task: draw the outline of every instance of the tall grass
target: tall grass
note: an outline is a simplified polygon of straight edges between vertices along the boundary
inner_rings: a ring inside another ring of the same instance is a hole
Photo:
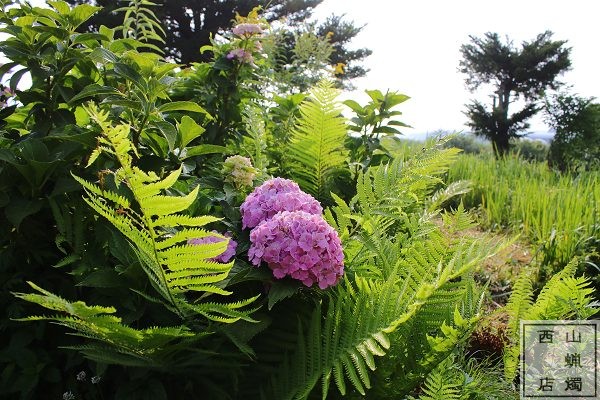
[[[491,156],[479,156],[463,154],[449,170],[448,182],[464,179],[473,181],[473,191],[465,195],[463,201],[466,207],[480,207],[483,211],[483,224],[490,228],[508,228],[521,233],[538,248],[541,264],[549,267],[563,265],[577,255],[589,254],[597,251],[600,243],[600,171],[588,172],[578,175],[560,174],[551,170],[543,163],[529,163],[517,157],[508,157],[502,160],[496,160]]]

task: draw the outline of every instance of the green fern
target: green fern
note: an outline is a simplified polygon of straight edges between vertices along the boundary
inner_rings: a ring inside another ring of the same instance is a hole
[[[196,199],[199,186],[185,196],[179,197],[160,194],[175,184],[181,173],[181,169],[172,172],[162,179],[152,172],[147,173],[132,165],[132,155],[135,151],[128,137],[129,129],[127,125],[112,126],[107,120],[107,115],[94,106],[87,106],[87,110],[93,120],[99,124],[103,133],[99,140],[99,146],[89,159],[91,164],[101,152],[114,155],[122,167],[113,173],[118,185],[124,184],[130,193],[128,197],[80,178],[74,177],[84,188],[87,195],[85,201],[124,234],[132,244],[152,285],[165,301],[167,306],[182,317],[189,313],[199,313],[212,320],[231,323],[241,319],[250,320],[249,312],[242,309],[253,302],[257,297],[234,303],[201,302],[189,303],[182,294],[189,292],[198,292],[203,295],[210,294],[227,295],[231,293],[223,288],[221,284],[226,278],[234,262],[223,264],[210,260],[226,250],[228,239],[224,237],[222,242],[198,245],[187,244],[189,239],[216,235],[200,228],[219,219],[211,216],[191,217],[180,213],[188,208]]]
[[[420,396],[419,400],[460,400],[461,396],[460,389],[464,380],[464,376],[454,368],[452,357],[449,357],[441,363],[427,376],[423,389],[423,395]]]
[[[245,109],[243,115],[243,119],[247,132],[242,139],[240,146],[242,150],[240,154],[248,155],[251,158],[253,166],[262,174],[266,173],[269,162],[266,152],[267,146],[267,134],[264,121],[265,119],[258,105],[254,104],[249,104]]]
[[[366,280],[357,276],[355,285],[348,283],[344,287],[340,287],[330,296],[326,313],[322,313],[320,306],[315,310],[306,333],[300,332],[297,344],[297,353],[279,368],[280,374],[275,378],[270,398],[293,399],[305,398],[321,379],[323,399],[327,396],[332,376],[340,393],[346,393],[346,378],[359,393],[364,394],[371,385],[369,373],[375,369],[374,355],[381,356],[386,354],[391,344],[389,335],[417,318],[420,312],[429,308],[422,316],[434,329],[441,329],[441,338],[429,340],[429,347],[433,349],[432,357],[446,356],[460,341],[465,341],[477,318],[473,309],[473,295],[466,292],[463,283],[459,293],[454,293],[452,281],[472,270],[485,258],[493,254],[496,247],[491,247],[487,241],[478,241],[476,245],[465,242],[449,253],[438,247],[431,259],[426,258],[428,245],[420,246],[421,241],[415,240],[408,253],[395,264],[396,271],[384,281]],[[463,309],[463,314],[475,316],[465,319],[456,308],[457,300],[469,298],[469,310]],[[425,370],[435,367],[437,358],[424,358],[420,364]],[[411,344],[415,336],[395,337],[393,344],[403,340]],[[446,323],[448,309],[453,310],[449,322],[461,328],[455,328]],[[419,329],[416,334],[424,335],[432,329]],[[374,252],[375,263],[379,262],[380,254]],[[439,238],[431,238],[431,242],[438,242]]]
[[[103,363],[113,363],[129,366],[166,366],[169,362],[170,357],[177,348],[177,343],[183,340],[196,340],[208,334],[205,333],[194,333],[184,326],[172,327],[154,327],[140,330],[129,327],[123,324],[120,318],[113,315],[116,311],[113,307],[89,306],[80,301],[70,302],[43,289],[32,283],[28,282],[31,287],[41,294],[29,293],[13,293],[16,297],[41,305],[48,309],[56,311],[61,314],[46,316],[35,316],[19,319],[21,321],[32,321],[47,320],[52,321],[76,331],[75,335],[92,340],[91,344],[67,347],[78,350],[91,359]]]
[[[328,199],[335,172],[345,165],[347,157],[347,151],[342,147],[346,136],[346,124],[336,101],[339,92],[332,88],[332,83],[324,81],[311,90],[309,98],[300,105],[300,117],[297,121],[292,134],[289,146],[290,173],[292,178],[306,191],[321,201]]]
[[[509,341],[504,350],[504,357],[505,376],[508,381],[514,379],[519,365],[519,357],[520,351],[519,340],[520,320],[551,320],[574,319],[586,319],[597,313],[599,309],[593,301],[594,290],[588,278],[582,277],[575,277],[579,260],[574,258],[570,263],[552,277],[543,287],[534,302],[533,299],[533,283],[530,270],[523,272],[513,287],[513,291],[507,304],[504,309],[509,314],[508,329]]]
[[[166,43],[164,38],[166,34],[157,17],[150,7],[157,6],[156,3],[146,0],[130,0],[127,6],[116,9],[115,12],[124,12],[123,23],[121,27],[123,37],[134,39],[144,44],[143,47],[147,47],[152,49],[158,53],[163,55],[163,50],[150,42]]]
[[[307,397],[321,379],[322,398],[327,398],[332,377],[341,395],[346,393],[346,380],[364,396],[366,388],[370,388],[369,370],[375,370],[375,356],[383,356],[390,347],[389,334],[416,312],[423,301],[422,295],[426,296],[427,292],[418,293],[411,301],[406,301],[407,293],[397,286],[394,280],[383,283],[366,280],[358,278],[355,285],[348,282],[337,287],[335,294],[330,297],[324,319],[319,304],[314,311],[306,334],[300,328],[295,354],[278,368],[279,372],[271,382],[268,398],[287,399],[301,399]]]

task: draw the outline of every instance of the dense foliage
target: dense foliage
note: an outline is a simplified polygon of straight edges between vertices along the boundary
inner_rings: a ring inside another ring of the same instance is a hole
[[[267,22],[277,22],[270,28],[274,40],[278,41],[278,52],[269,55],[278,59],[276,67],[282,71],[293,68],[293,59],[298,56],[298,50],[314,52],[314,40],[327,42],[331,52],[330,63],[341,68],[337,78],[348,86],[351,79],[365,75],[367,71],[360,63],[371,54],[371,50],[364,48],[353,50],[348,49],[348,44],[362,29],[338,15],[333,15],[320,23],[309,22],[314,9],[322,0],[181,0],[159,0],[152,2],[145,0],[116,1],[108,0],[96,0],[95,4],[103,8],[83,24],[80,30],[93,32],[103,25],[114,26],[119,24],[123,18],[116,11],[128,4],[130,8],[136,7],[141,10],[148,10],[149,5],[157,5],[151,11],[164,38],[164,44],[155,38],[153,43],[161,48],[170,59],[186,65],[201,61],[205,62],[210,60],[212,56],[209,52],[199,50],[212,44],[213,38],[227,30],[236,16],[247,15],[256,7],[260,8]],[[85,4],[90,2],[79,0],[68,0],[71,5]],[[151,19],[142,19],[145,24],[152,25]]]
[[[482,318],[486,289],[474,278],[483,261],[495,255],[506,244],[487,236],[457,236],[473,226],[472,216],[462,207],[442,209],[470,190],[468,182],[458,180],[444,186],[443,179],[461,151],[445,147],[445,139],[431,139],[408,157],[395,156],[400,113],[395,108],[409,98],[401,94],[368,90],[370,103],[345,102],[353,116],[347,122],[331,80],[323,80],[307,92],[291,94],[277,89],[289,85],[261,51],[266,23],[255,11],[239,19],[221,42],[212,44],[213,59],[185,68],[167,61],[152,42],[162,37],[148,2],[141,1],[124,8],[122,25],[84,33],[78,29],[100,9],[87,3],[72,8],[64,1],[48,1],[48,9],[2,0],[1,27],[6,36],[0,50],[10,61],[0,68],[8,87],[2,91],[0,143],[0,264],[1,304],[6,311],[0,325],[5,341],[0,349],[2,395],[18,398],[212,399],[393,398],[504,398],[515,394],[509,361],[503,378],[500,364],[468,359],[469,338]],[[537,318],[588,317],[596,312],[587,280],[575,277],[576,263],[569,263],[532,301],[529,276],[522,277],[506,310],[512,324],[522,316],[517,309]],[[326,77],[328,70],[308,63],[304,69]],[[511,361],[516,343],[506,342],[506,359]],[[32,85],[19,82],[28,74]]]
[[[584,98],[574,95],[560,94],[554,96],[546,101],[546,109],[547,121],[556,132],[550,147],[548,161],[551,166],[562,171],[570,170],[574,171],[596,169],[600,166],[600,104],[594,103],[592,98]]]

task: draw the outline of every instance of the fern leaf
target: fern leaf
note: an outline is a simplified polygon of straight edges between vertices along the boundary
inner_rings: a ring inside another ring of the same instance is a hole
[[[331,87],[331,83],[322,82],[310,91],[310,97],[300,105],[300,116],[293,131],[288,149],[292,166],[289,170],[292,178],[306,191],[322,202],[327,199],[334,173],[338,168],[343,167],[346,161],[347,152],[343,147],[343,143],[346,136],[346,124],[336,101],[337,91]]]
[[[237,309],[236,303],[206,303],[206,310],[201,304],[189,305],[183,294],[187,292],[195,292],[201,295],[228,295],[232,293],[222,287],[234,263],[222,264],[210,260],[225,252],[228,240],[215,243],[190,244],[187,240],[197,237],[206,237],[209,233],[197,228],[219,219],[209,216],[194,217],[178,214],[191,206],[199,193],[199,185],[185,196],[173,196],[162,193],[174,185],[181,174],[182,168],[175,170],[162,179],[155,172],[145,172],[132,165],[135,150],[128,138],[129,127],[125,125],[112,126],[107,115],[92,104],[86,107],[92,119],[104,130],[99,140],[106,151],[116,157],[122,167],[113,173],[117,184],[124,183],[140,211],[134,211],[132,205],[123,197],[102,189],[80,178],[76,178],[86,188],[87,196],[85,200],[91,207],[108,220],[127,237],[133,246],[153,287],[168,302],[164,305],[183,317],[190,311],[195,311],[213,319],[230,322],[240,319],[250,320],[247,311]],[[249,305],[253,299],[242,304]]]

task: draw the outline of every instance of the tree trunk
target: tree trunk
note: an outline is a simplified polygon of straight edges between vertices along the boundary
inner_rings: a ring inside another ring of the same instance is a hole
[[[494,152],[497,159],[499,159],[508,154],[510,143],[509,145],[509,140],[508,133],[504,134],[506,135],[501,136],[499,135],[494,138],[493,142]]]
[[[501,84],[497,92],[498,98],[498,105],[494,100],[494,113],[497,114],[496,131],[492,141],[496,158],[500,158],[508,153],[510,145],[509,141],[510,137],[509,126],[508,110],[510,102],[510,90],[506,89],[504,84]]]

